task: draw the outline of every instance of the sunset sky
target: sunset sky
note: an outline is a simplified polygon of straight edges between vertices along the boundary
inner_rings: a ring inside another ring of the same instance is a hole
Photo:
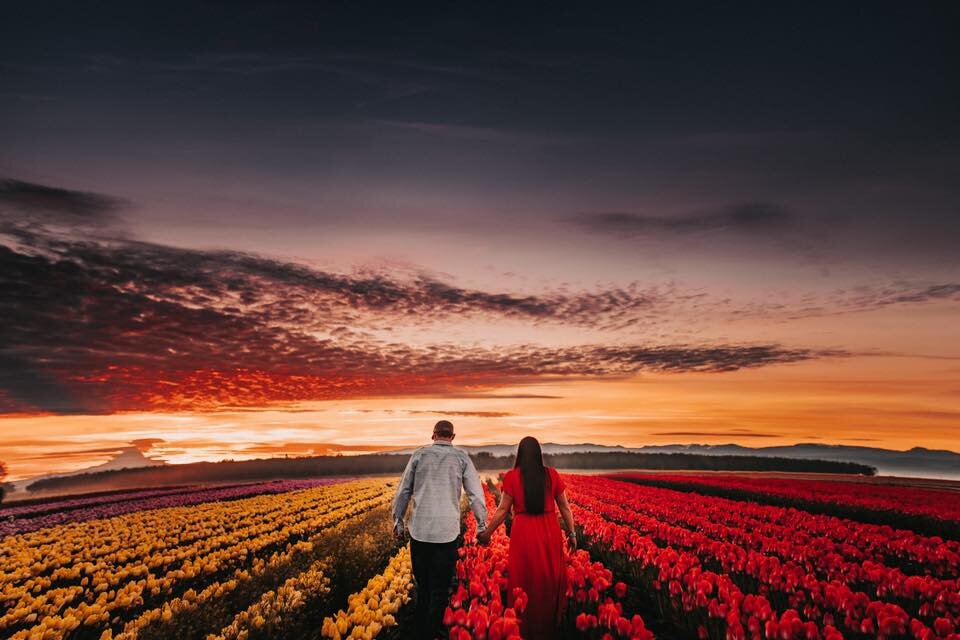
[[[530,433],[545,442],[622,444],[737,443],[754,446],[810,442],[960,449],[960,93],[956,88],[958,3],[764,4],[736,9],[719,3],[638,5],[632,10],[454,3],[415,9],[404,3],[103,3],[21,3],[4,9],[0,66],[0,455],[13,479],[98,465],[129,446],[170,462],[377,450],[423,443],[434,421],[446,416],[457,425],[459,444],[513,442]]]

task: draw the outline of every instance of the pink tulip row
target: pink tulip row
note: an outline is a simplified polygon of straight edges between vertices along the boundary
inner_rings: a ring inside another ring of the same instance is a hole
[[[117,491],[77,497],[53,498],[39,502],[30,502],[23,504],[17,502],[7,503],[0,507],[0,519],[31,517],[62,511],[66,511],[81,507],[87,507],[124,501],[196,491],[197,486],[179,487],[124,491]]]
[[[931,488],[900,486],[870,482],[848,482],[721,475],[707,477],[682,474],[617,474],[626,476],[630,475],[639,480],[740,490],[760,494],[817,503],[826,503],[930,517],[946,521],[956,521],[960,527],[960,492]]]

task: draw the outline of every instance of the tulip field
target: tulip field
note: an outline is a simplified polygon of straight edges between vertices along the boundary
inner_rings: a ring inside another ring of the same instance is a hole
[[[921,532],[948,536],[960,528],[960,501],[956,490],[920,488],[863,482],[846,482],[734,476],[729,475],[651,474],[616,474],[618,478],[647,485],[681,489],[725,497],[755,501],[778,506],[791,506],[809,511],[892,525]]]
[[[618,474],[608,477],[566,474],[567,494],[580,532],[580,549],[568,554],[569,588],[559,638],[659,640],[868,639],[960,640],[960,526],[955,527],[960,494],[930,490],[855,483],[780,479],[774,482],[727,475],[708,478],[665,474]],[[281,481],[217,487],[184,487],[133,491],[0,507],[0,638],[31,639],[318,639],[412,637],[411,618],[416,596],[408,547],[392,537],[389,507],[396,485],[395,477]],[[503,526],[486,546],[476,545],[476,522],[464,509],[463,543],[444,620],[450,639],[522,639],[524,610],[534,594],[506,592],[509,533]],[[864,518],[838,517],[824,508],[800,509],[796,504],[825,505]],[[495,478],[485,486],[489,509],[500,496]],[[928,535],[921,528],[940,524],[944,535]],[[886,512],[896,527],[876,520]]]

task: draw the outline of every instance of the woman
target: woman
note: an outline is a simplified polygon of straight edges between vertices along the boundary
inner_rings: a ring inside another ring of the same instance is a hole
[[[519,444],[514,468],[505,474],[502,485],[503,489],[499,507],[477,540],[486,545],[492,534],[503,522],[513,507],[514,515],[510,536],[508,571],[508,594],[516,587],[521,587],[529,597],[526,609],[521,616],[521,635],[530,639],[555,637],[562,616],[567,584],[566,564],[563,546],[563,538],[557,517],[557,508],[563,518],[571,548],[577,547],[573,517],[566,498],[563,481],[555,469],[544,467],[540,444],[534,437],[524,437]]]

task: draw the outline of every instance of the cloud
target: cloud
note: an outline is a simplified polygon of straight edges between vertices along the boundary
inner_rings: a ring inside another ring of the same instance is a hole
[[[114,456],[123,452],[128,447],[120,446],[115,447],[95,448],[71,450],[62,450],[38,453],[34,455],[21,457],[24,460],[54,460],[72,458],[86,458],[92,456],[100,456],[107,455]]]
[[[159,438],[143,438],[130,441],[130,444],[142,453],[147,453],[158,445],[166,444],[166,440]]]
[[[650,433],[654,436],[698,437],[720,437],[743,438],[777,438],[784,437],[780,434],[749,432],[738,430],[723,432],[695,431],[671,431]]]
[[[458,417],[496,418],[514,416],[514,413],[498,411],[447,411],[425,410],[406,410],[405,412],[412,415],[440,415]]]
[[[442,394],[442,397],[446,399],[543,399],[563,399],[563,396],[545,394],[523,393],[516,393],[504,394],[480,392],[468,392],[459,391]]]
[[[125,204],[121,199],[97,193],[52,187],[13,179],[0,179],[0,224],[10,221],[10,214],[30,214],[35,222],[78,224],[83,225],[103,225],[114,221],[117,213]]]
[[[109,196],[7,180],[0,197],[0,231],[16,236],[31,251],[4,255],[4,263],[23,275],[12,287],[29,288],[28,278],[53,279],[87,279],[90,286],[142,294],[154,301],[197,306],[216,306],[233,313],[257,305],[277,324],[295,325],[303,329],[344,332],[357,325],[358,315],[367,314],[367,329],[381,326],[372,317],[404,317],[405,323],[432,322],[443,316],[484,315],[605,328],[628,326],[641,320],[645,312],[670,305],[680,296],[670,287],[642,288],[635,284],[620,288],[573,293],[558,291],[527,295],[466,289],[423,274],[404,281],[382,274],[342,274],[320,271],[298,264],[246,253],[226,251],[191,251],[110,236],[107,229],[82,241],[51,229],[51,225],[68,225],[67,234],[90,222],[105,227],[116,221],[115,214],[123,202]],[[33,260],[40,254],[48,259],[46,266]]]
[[[563,377],[623,377],[645,372],[720,372],[844,354],[783,347],[779,345],[622,345],[588,344],[560,347],[523,344],[496,348],[443,343],[422,345],[375,337],[411,327],[430,328],[449,319],[470,317],[492,323],[509,319],[595,329],[618,329],[670,308],[679,296],[675,291],[630,287],[592,292],[555,291],[534,295],[479,291],[422,276],[401,280],[386,273],[338,274],[247,253],[190,250],[102,235],[75,237],[43,227],[20,236],[16,247],[0,242],[0,382],[0,412],[33,411],[100,414],[134,410],[216,410],[315,400],[401,394],[457,394]],[[43,193],[56,194],[42,203],[27,197],[18,206],[34,211],[47,209],[96,217],[114,211],[111,199],[43,187]]]
[[[922,284],[907,282],[896,282],[884,286],[858,287],[848,290],[840,290],[834,297],[834,304],[842,310],[871,310],[899,304],[922,303],[941,300],[960,301],[960,283],[949,282],[945,283]]]
[[[390,450],[392,448],[379,445],[345,445],[333,443],[315,442],[286,442],[282,443],[256,443],[237,449],[225,449],[222,454],[227,455],[240,453],[251,454],[309,456],[334,455],[340,453],[370,453]]]
[[[206,410],[375,395],[460,392],[561,376],[628,376],[644,371],[724,371],[822,357],[822,353],[771,346],[580,346],[557,348],[524,345],[496,350],[450,344],[423,346],[382,342],[355,332],[333,336],[329,330],[339,326],[387,323],[394,325],[447,317],[452,311],[482,313],[494,318],[521,316],[562,321],[552,305],[570,309],[572,324],[610,304],[613,316],[623,312],[610,301],[590,298],[573,303],[473,292],[434,282],[398,283],[383,277],[337,276],[243,254],[194,252],[141,243],[104,244],[58,240],[38,254],[22,253],[0,245],[0,287],[9,294],[0,299],[0,312],[6,320],[0,328],[0,380],[11,402],[54,413],[108,413],[127,410]]]
[[[581,138],[567,134],[551,133],[539,133],[530,131],[443,122],[433,122],[380,119],[370,119],[371,124],[459,142],[465,141],[491,143],[501,143],[511,145],[529,145],[534,146],[568,144],[575,142]]]
[[[653,235],[661,233],[680,234],[715,232],[759,233],[779,230],[787,226],[794,220],[794,216],[785,208],[776,204],[764,202],[743,202],[716,209],[676,216],[652,216],[633,213],[617,212],[583,213],[566,220],[590,232],[629,237]]]

